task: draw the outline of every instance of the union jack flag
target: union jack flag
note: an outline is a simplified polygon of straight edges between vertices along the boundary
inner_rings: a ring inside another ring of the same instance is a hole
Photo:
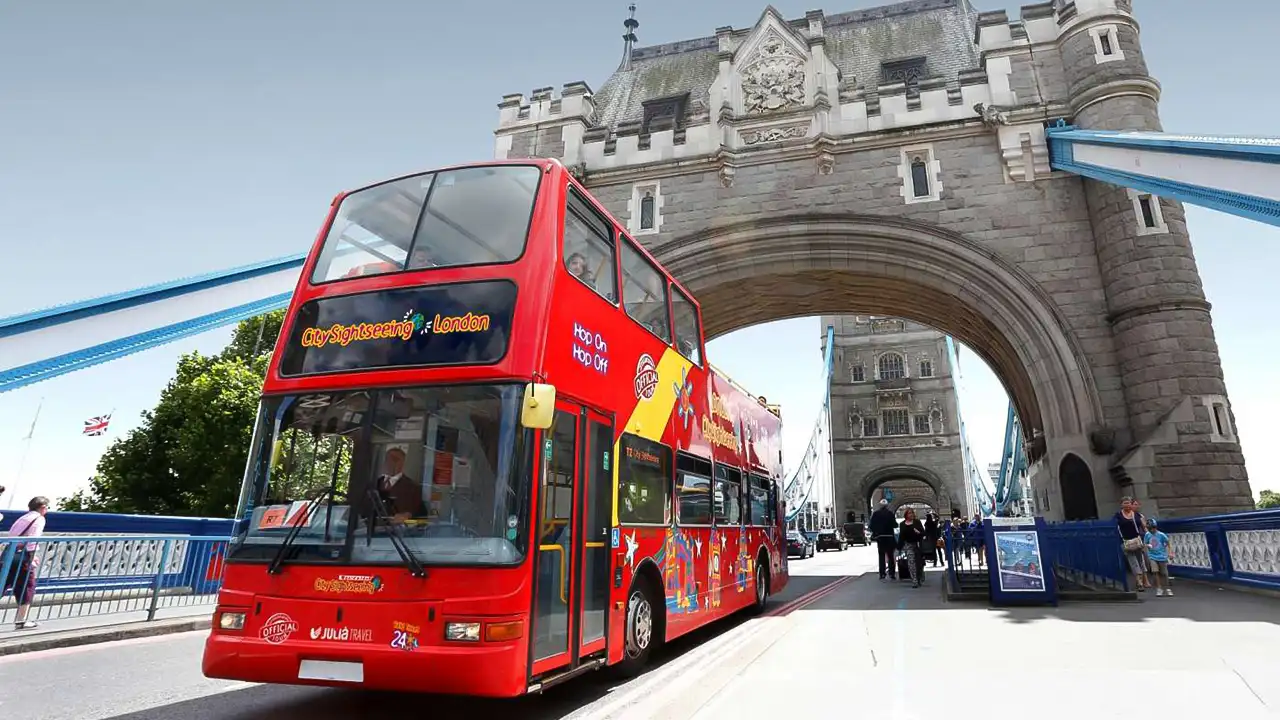
[[[83,435],[88,436],[100,436],[106,433],[111,417],[110,413],[106,415],[94,417],[84,421]]]

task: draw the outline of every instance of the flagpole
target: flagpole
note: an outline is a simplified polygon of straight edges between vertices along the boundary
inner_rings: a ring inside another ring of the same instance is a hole
[[[10,489],[10,498],[7,506],[11,509],[14,498],[18,497],[16,490],[21,484],[30,448],[34,433],[42,407],[44,398],[41,397],[31,425],[28,433],[23,439],[23,445],[24,445],[14,483],[13,488]]]

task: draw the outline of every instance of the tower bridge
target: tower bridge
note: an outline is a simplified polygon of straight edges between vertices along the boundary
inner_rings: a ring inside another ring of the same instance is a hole
[[[691,40],[638,48],[636,19],[627,20],[623,61],[597,92],[582,81],[501,99],[494,157],[553,156],[568,164],[629,230],[699,296],[709,337],[770,320],[812,315],[878,314],[928,325],[967,344],[993,368],[1010,394],[1029,469],[1049,517],[1090,517],[1121,494],[1134,494],[1165,516],[1251,507],[1252,499],[1206,301],[1180,202],[1193,202],[1275,224],[1278,141],[1163,134],[1158,112],[1159,83],[1148,73],[1130,0],[1055,1],[1023,6],[1014,20],[1007,12],[978,12],[965,0],[913,0],[877,8],[788,19],[769,7],[750,28],[723,28]],[[303,260],[299,255],[0,320],[0,391],[12,390],[283,306]]]
[[[494,156],[553,155],[563,160],[642,243],[700,298],[709,336],[788,317],[861,313],[900,317],[932,326],[972,347],[1002,379],[1016,408],[1036,485],[1047,488],[1050,516],[1089,517],[1129,493],[1166,516],[1253,506],[1205,296],[1180,202],[1092,179],[1051,154],[1049,126],[1060,121],[1083,131],[1159,130],[1159,85],[1148,71],[1129,0],[1083,0],[1025,5],[1015,21],[1004,12],[978,13],[966,0],[916,0],[873,9],[789,19],[768,7],[751,28],[720,27],[710,36],[647,47],[632,47],[635,27],[630,25],[623,62],[596,92],[582,82],[501,99]],[[1080,135],[1063,134],[1054,143],[1085,142]]]
[[[1093,687],[1096,707],[1175,715],[1193,708],[1253,718],[1260,706],[1276,707],[1276,601],[1263,595],[1221,592],[1224,586],[1280,588],[1275,512],[1177,518],[1253,506],[1217,346],[1181,203],[1192,203],[1279,225],[1275,141],[1164,134],[1158,112],[1160,87],[1145,65],[1132,0],[1053,0],[1006,12],[977,12],[967,0],[912,0],[878,8],[789,19],[767,7],[754,25],[674,43],[638,48],[638,20],[627,19],[623,61],[597,92],[581,81],[504,98],[499,107],[495,157],[557,156],[700,298],[709,337],[779,318],[822,316],[828,393],[806,457],[786,488],[792,514],[806,508],[823,472],[833,470],[837,516],[892,494],[891,506],[963,507],[989,515],[1016,499],[1017,476],[1028,463],[1041,509],[1052,519],[1090,518],[1123,494],[1136,494],[1172,539],[1176,600],[975,612],[929,591],[876,580],[870,549],[791,563],[789,585],[762,617],[711,629],[700,646],[679,640],[658,670],[614,688],[583,679],[518,703],[521,716],[651,717],[701,717],[830,711],[833,687],[894,715],[946,712],[955,693],[889,693],[907,676],[925,684],[1034,686],[1058,693]],[[57,531],[125,531],[131,537],[39,537],[34,543],[76,549],[82,542],[156,557],[112,576],[97,563],[42,564],[41,587],[144,592],[150,611],[106,610],[82,596],[36,600],[52,629],[0,637],[0,653],[15,678],[7,699],[20,713],[35,714],[73,677],[82,691],[58,696],[67,716],[137,711],[146,716],[241,716],[269,705],[277,715],[421,711],[422,697],[224,683],[203,678],[195,659],[207,621],[227,533],[197,520],[202,538],[172,535],[174,519],[81,516],[62,515]],[[0,320],[0,394],[284,306],[304,258],[298,255]],[[1013,400],[994,494],[986,490],[954,401],[955,339],[965,342],[995,370]],[[1062,523],[1045,533],[1046,577],[1092,577],[1130,589],[1111,524]],[[1019,653],[1006,642],[966,643],[962,663],[937,663],[938,636],[1005,638],[1016,624]],[[954,565],[979,557],[973,542],[949,548],[949,569],[924,576],[953,590]],[[474,698],[430,698],[441,717],[484,714]],[[66,653],[37,649],[169,632],[175,635]],[[1193,680],[1133,696],[1154,670]],[[878,344],[851,342],[872,318],[889,323]],[[203,625],[161,603],[163,592],[194,607]],[[785,693],[775,689],[779,668],[796,669]],[[1151,651],[1142,666],[1119,662],[1140,647]],[[1199,623],[1241,624],[1224,632],[1193,629]],[[188,542],[174,573],[170,550]],[[998,571],[980,584],[992,589],[1004,581]]]

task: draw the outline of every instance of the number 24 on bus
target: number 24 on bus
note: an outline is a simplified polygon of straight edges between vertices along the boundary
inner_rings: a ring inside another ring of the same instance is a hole
[[[640,670],[658,645],[739,610],[760,609],[787,583],[779,413],[707,364],[698,303],[557,163],[551,159],[474,164],[404,177],[337,196],[305,265],[269,366],[214,622],[202,659],[206,676],[268,683],[315,684],[516,697],[604,666]]]

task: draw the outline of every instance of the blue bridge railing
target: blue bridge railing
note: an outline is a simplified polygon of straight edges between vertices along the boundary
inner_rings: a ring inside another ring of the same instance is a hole
[[[1170,537],[1170,572],[1172,576],[1280,591],[1280,509],[1229,514],[1160,520],[1158,528]],[[1130,589],[1131,579],[1115,522],[1109,519],[1049,524],[1049,533],[1055,566],[1070,579],[1082,580],[1091,584]]]
[[[1265,510],[1219,515],[1162,520],[1159,528],[1169,536],[1171,550],[1170,573],[1175,576],[1280,591],[1280,509]]]
[[[1127,591],[1131,589],[1131,580],[1116,523],[1110,520],[1047,523],[1048,541],[1047,546],[1048,557],[1059,578],[1059,582],[1067,581],[1086,586],[1120,589]]]

